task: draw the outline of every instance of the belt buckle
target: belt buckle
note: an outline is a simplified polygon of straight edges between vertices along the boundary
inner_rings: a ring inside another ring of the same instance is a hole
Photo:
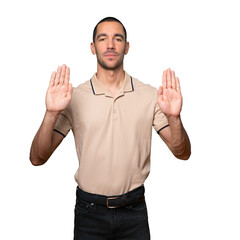
[[[106,203],[107,201],[107,207],[110,208],[118,208],[122,206],[109,206],[109,205],[108,201],[112,199],[116,199],[121,198],[123,201],[125,205],[124,197],[108,197]]]

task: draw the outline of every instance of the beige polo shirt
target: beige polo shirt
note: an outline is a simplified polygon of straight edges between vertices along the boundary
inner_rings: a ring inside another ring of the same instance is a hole
[[[87,192],[105,195],[117,195],[125,193],[142,185],[149,174],[150,170],[150,158],[152,131],[152,126],[157,132],[167,126],[168,122],[165,116],[161,111],[157,103],[157,89],[130,76],[125,71],[125,78],[122,88],[117,96],[113,97],[107,91],[94,74],[92,78],[73,89],[72,100],[66,109],[62,111],[57,121],[54,129],[66,136],[71,128],[74,135],[77,154],[79,161],[79,167],[75,175],[75,179],[79,187]]]

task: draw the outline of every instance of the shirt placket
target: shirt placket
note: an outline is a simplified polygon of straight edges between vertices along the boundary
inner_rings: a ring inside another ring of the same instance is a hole
[[[111,94],[107,92],[105,94],[106,97],[108,97],[112,98],[112,121],[114,122],[118,121],[119,118],[118,117],[117,102],[118,98],[124,95],[124,94],[123,90],[120,90],[118,95],[114,97]]]

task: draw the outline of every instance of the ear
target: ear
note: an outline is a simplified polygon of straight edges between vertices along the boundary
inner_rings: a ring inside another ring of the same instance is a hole
[[[92,42],[90,46],[91,51],[94,56],[96,53],[95,48],[95,44]]]
[[[126,55],[128,53],[130,45],[129,42],[126,42],[126,44],[124,54]]]

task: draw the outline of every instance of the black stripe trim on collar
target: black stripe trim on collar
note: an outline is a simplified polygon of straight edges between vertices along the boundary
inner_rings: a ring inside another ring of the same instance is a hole
[[[132,90],[134,91],[133,82],[132,81],[132,77],[130,75],[131,81]]]
[[[59,131],[55,129],[52,130],[60,134],[65,138],[67,136],[65,135]]]
[[[95,96],[95,93],[94,88],[92,83],[92,79],[90,79],[90,83],[91,83],[92,90]]]
[[[165,126],[158,130],[157,133],[159,134],[160,131],[169,126],[169,124]]]

